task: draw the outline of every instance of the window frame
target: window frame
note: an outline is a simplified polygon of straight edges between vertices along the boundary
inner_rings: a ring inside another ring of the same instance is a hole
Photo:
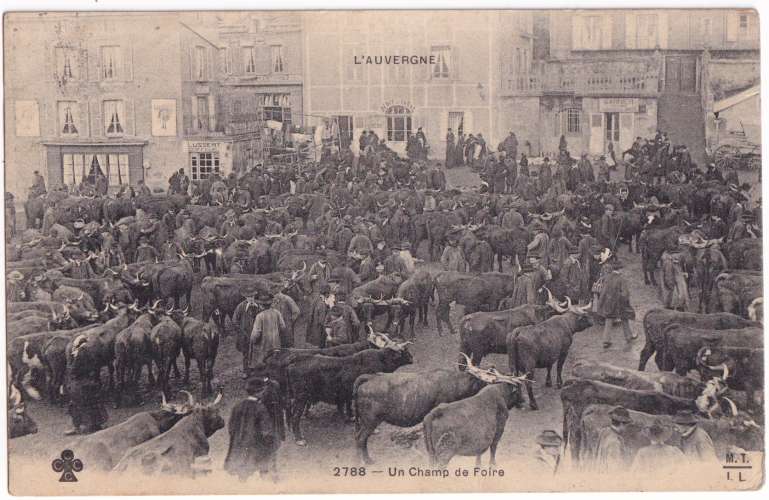
[[[256,70],[258,57],[256,51],[256,46],[253,45],[249,46],[242,46],[244,59],[243,60],[243,73],[247,75],[252,75],[256,74]],[[249,71],[249,67],[252,69]]]
[[[271,73],[276,74],[285,74],[286,70],[285,55],[282,44],[271,44],[270,47]],[[280,67],[278,69],[277,64],[279,62]]]
[[[120,45],[104,45],[100,47],[101,57],[101,70],[100,72],[101,80],[107,82],[120,80],[122,75],[123,67],[122,53]],[[114,65],[111,76],[107,76],[107,62],[106,57],[113,52],[114,50]]]
[[[570,107],[565,110],[566,112],[565,119],[566,117],[566,135],[578,135],[582,133],[581,118],[582,110],[579,108]]]
[[[103,119],[104,117],[103,126],[104,126],[103,131],[106,137],[120,137],[126,135],[125,102],[121,99],[105,99],[102,103]],[[108,106],[112,106],[113,102],[115,107],[114,111],[118,118],[117,125],[121,130],[118,132],[110,132],[109,129],[112,125],[112,116],[108,117]]]
[[[387,110],[385,114],[386,118],[386,130],[387,142],[406,142],[408,134],[412,132],[413,128],[413,120],[412,113],[405,106],[399,105],[392,105]]]
[[[64,137],[78,137],[80,132],[79,133],[78,124],[75,115],[77,114],[79,119],[79,113],[75,112],[72,112],[72,108],[76,109],[78,105],[77,101],[64,100],[57,102],[57,115],[58,119],[57,126],[58,135]],[[67,122],[66,116],[62,117],[61,113],[66,111],[69,110],[69,116],[71,119],[71,123]],[[74,130],[74,132],[66,132],[65,130],[71,126]]]
[[[431,45],[430,50],[430,54],[437,57],[436,62],[430,67],[430,78],[434,80],[449,80],[453,78],[453,48],[449,45]],[[441,64],[446,67],[444,72],[442,68],[437,71],[436,70]],[[447,56],[448,61],[445,60]]]
[[[193,49],[194,56],[193,65],[193,81],[205,81],[209,80],[208,75],[208,55],[207,47],[200,45],[195,45]]]
[[[217,173],[221,174],[221,159],[218,151],[214,152],[193,152],[189,153],[189,168],[191,181],[197,181],[204,180],[210,177],[213,173]]]
[[[231,50],[229,46],[222,47],[223,70],[226,75],[232,75],[232,54]]]

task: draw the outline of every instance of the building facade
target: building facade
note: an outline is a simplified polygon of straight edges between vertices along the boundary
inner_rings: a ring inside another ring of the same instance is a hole
[[[33,170],[39,170],[51,185],[78,183],[97,165],[108,178],[111,190],[146,179],[150,185],[159,185],[167,179],[166,172],[180,166],[181,135],[182,125],[179,99],[182,93],[180,77],[182,61],[177,23],[173,14],[156,13],[114,14],[109,13],[69,14],[45,13],[13,13],[5,16],[6,77],[5,84],[7,189],[19,195],[25,193],[31,182]]]
[[[710,147],[715,134],[713,104],[725,95],[742,91],[758,83],[758,15],[749,10],[589,10],[585,11],[541,11],[534,14],[533,56],[530,66],[504,65],[500,95],[500,108],[513,117],[513,128],[529,126],[530,132],[523,136],[539,154],[556,154],[560,137],[564,136],[573,155],[585,152],[595,155],[605,152],[611,142],[616,151],[626,150],[637,136],[649,137],[658,129],[668,131],[673,144],[688,144],[697,158],[702,161],[706,145]]]
[[[351,141],[354,150],[362,130],[373,130],[395,150],[404,153],[407,133],[414,133],[421,127],[428,140],[431,157],[440,158],[445,154],[445,137],[448,128],[466,133],[482,134],[490,146],[502,139],[507,121],[501,118],[497,105],[500,76],[500,51],[510,49],[509,43],[515,31],[524,31],[530,35],[531,27],[522,22],[523,16],[514,12],[486,11],[415,11],[407,12],[375,11],[371,12],[316,12],[304,14],[304,41],[305,53],[304,102],[308,123],[315,125],[332,118],[337,124],[343,141]],[[515,37],[522,45],[531,43],[531,39]]]

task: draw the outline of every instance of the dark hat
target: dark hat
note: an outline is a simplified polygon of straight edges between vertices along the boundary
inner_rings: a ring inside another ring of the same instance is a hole
[[[552,430],[544,430],[537,436],[536,441],[538,445],[545,446],[552,446],[556,447],[561,445],[563,441],[561,437],[556,431]]]
[[[19,281],[24,279],[24,275],[20,272],[18,270],[14,270],[9,273],[8,272],[7,278],[10,280],[15,281]]]
[[[519,274],[521,274],[531,272],[535,269],[534,268],[530,263],[526,262],[521,265],[521,269],[519,270]]]
[[[246,382],[246,392],[251,395],[258,393],[262,389],[266,386],[270,379],[264,376],[260,376],[258,377],[253,377],[249,378]]]
[[[627,409],[621,406],[617,406],[610,411],[609,415],[612,421],[613,422],[624,423],[628,423],[633,422]]]
[[[675,424],[688,425],[693,425],[698,424],[694,414],[691,410],[681,410],[674,416],[673,421]]]
[[[271,304],[273,299],[273,295],[271,293],[264,291],[259,291],[255,298],[256,302],[262,305],[269,305]]]
[[[665,442],[671,437],[672,431],[661,419],[657,418],[653,423],[647,430],[649,436],[652,440],[660,442]]]

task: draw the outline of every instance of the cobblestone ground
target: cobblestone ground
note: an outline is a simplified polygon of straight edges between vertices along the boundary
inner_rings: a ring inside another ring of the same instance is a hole
[[[302,420],[308,447],[299,447],[289,438],[280,450],[278,461],[282,478],[303,477],[313,471],[325,478],[330,477],[332,466],[356,465],[352,425],[336,416],[335,407],[319,403],[312,409],[310,417]],[[581,360],[605,361],[619,366],[636,368],[643,341],[643,329],[640,321],[648,310],[660,304],[656,290],[643,284],[639,255],[627,253],[627,247],[620,249],[638,321],[631,322],[631,328],[640,336],[633,345],[627,347],[619,329],[611,349],[603,349],[600,327],[592,327],[576,335],[564,369],[564,380],[568,379],[575,363]],[[554,429],[561,434],[562,410],[558,389],[544,387],[544,370],[537,370],[535,392],[540,410],[531,412],[527,407],[512,410],[497,453],[497,460],[500,466],[510,471],[526,461],[536,449],[534,438],[542,429]],[[64,408],[52,407],[46,403],[31,402],[28,408],[38,423],[39,433],[9,441],[9,450],[12,457],[24,456],[50,463],[70,440],[61,433],[69,426],[69,418]],[[447,335],[438,338],[435,328],[434,312],[431,307],[429,314],[430,327],[417,331],[415,345],[411,347],[415,363],[401,369],[412,372],[455,366],[458,353],[458,337]],[[221,343],[215,369],[216,383],[226,388],[221,411],[227,421],[233,405],[245,395],[241,373],[241,355],[235,350],[233,335],[228,335]],[[369,442],[370,453],[380,466],[395,465],[427,465],[427,458],[421,437],[407,450],[391,442],[391,434],[396,428],[384,424]],[[221,467],[227,451],[228,435],[225,428],[210,438],[211,455],[215,469]],[[110,409],[109,426],[118,423],[138,411],[158,408],[160,396],[148,393],[145,407],[114,410]],[[479,185],[480,181],[475,173],[463,168],[448,171],[447,180],[452,187]],[[506,371],[507,361],[504,355],[490,355],[483,361],[484,367],[492,364]],[[452,464],[473,466],[473,458],[455,458]],[[456,326],[462,314],[461,308],[452,307],[451,317]],[[192,380],[195,385],[200,381],[193,362]],[[192,302],[200,301],[196,287]],[[298,325],[297,332],[304,332],[303,325]],[[647,369],[656,369],[651,361]]]

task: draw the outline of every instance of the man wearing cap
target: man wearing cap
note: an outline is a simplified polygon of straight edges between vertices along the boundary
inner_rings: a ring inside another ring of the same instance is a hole
[[[305,342],[312,346],[323,348],[326,344],[325,324],[328,307],[326,303],[325,298],[320,292],[317,286],[313,286],[311,294],[307,299],[308,306],[306,324]],[[311,283],[317,281],[318,277],[314,275],[310,277]]]
[[[588,158],[587,152],[583,152],[580,160],[577,165],[580,173],[581,182],[595,182],[595,177],[592,164]]]
[[[717,461],[717,457],[713,443],[708,433],[699,426],[697,420],[691,410],[681,410],[674,416],[673,421],[677,429],[681,436],[681,449],[684,455],[689,461],[694,460],[705,462],[713,462]]]
[[[614,320],[620,320],[628,348],[637,337],[631,330],[629,324],[629,319],[635,319],[635,311],[630,304],[629,289],[626,281],[620,272],[622,264],[616,257],[610,261],[612,271],[602,278],[596,311],[604,320],[603,348],[608,348],[612,345],[611,336]]]
[[[456,235],[452,235],[447,238],[446,245],[440,259],[440,263],[445,271],[467,272],[468,268],[468,264],[462,249],[458,244],[457,237]]]
[[[596,449],[596,462],[597,472],[606,474],[613,473],[626,472],[629,459],[629,451],[624,440],[624,435],[628,424],[633,422],[627,409],[621,406],[617,406],[610,411],[609,415],[611,423],[610,426],[601,430],[598,437],[598,443]]]
[[[596,164],[598,168],[598,175],[597,179],[601,181],[610,182],[611,178],[610,177],[610,169],[608,164],[606,160],[606,156],[602,154]]]
[[[255,318],[250,338],[248,362],[249,367],[256,367],[262,364],[265,358],[272,350],[281,348],[281,333],[286,327],[283,317],[278,310],[274,307],[273,298],[270,294],[260,293],[256,299],[257,303],[264,308]]]
[[[246,383],[247,397],[239,402],[233,408],[228,423],[228,431],[230,438],[228,451],[223,468],[231,474],[237,476],[242,481],[246,480],[258,470],[261,476],[271,473],[276,474],[276,454],[285,436],[283,418],[277,395],[279,388],[276,382],[267,377],[250,377]]]
[[[10,302],[15,302],[24,300],[24,285],[23,283],[24,275],[16,269],[7,274],[6,300]]]
[[[605,211],[601,218],[598,234],[599,243],[604,246],[611,249],[614,253],[616,249],[616,243],[618,238],[619,226],[617,219],[614,212],[615,208],[612,204],[606,204]]]
[[[672,435],[672,431],[660,418],[656,418],[651,426],[646,430],[651,444],[639,449],[634,459],[631,469],[634,473],[646,474],[661,471],[668,471],[673,468],[681,466],[685,462],[685,458],[682,452],[677,447],[666,444]]]
[[[383,263],[384,267],[384,273],[387,274],[399,273],[402,277],[407,277],[409,274],[407,266],[400,254],[401,249],[399,244],[394,244],[391,248],[391,255],[384,259]]]
[[[295,324],[300,314],[301,310],[293,298],[282,292],[277,292],[273,299],[273,308],[277,310],[283,319],[285,326],[281,331],[281,347],[288,348],[294,347],[295,344],[294,333]]]
[[[561,455],[561,446],[563,441],[560,435],[555,430],[545,430],[537,436],[536,441],[539,447],[535,457],[537,464],[542,470],[543,474],[553,475],[557,473]]]

